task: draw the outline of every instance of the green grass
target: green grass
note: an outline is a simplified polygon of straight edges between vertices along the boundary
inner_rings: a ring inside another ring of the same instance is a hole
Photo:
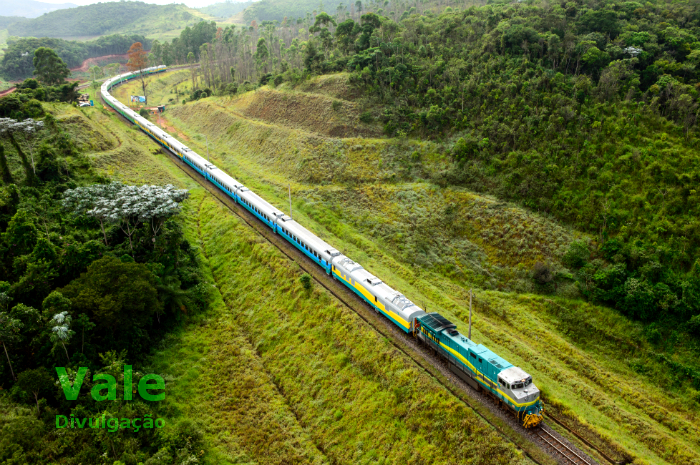
[[[696,348],[680,342],[663,342],[656,346],[647,341],[642,328],[610,309],[576,300],[574,288],[562,286],[550,298],[529,293],[529,270],[534,261],[550,261],[556,270],[562,252],[573,237],[582,236],[549,219],[474,193],[432,185],[423,181],[425,173],[439,171],[445,165],[432,144],[410,141],[326,137],[272,118],[252,120],[244,114],[258,94],[250,93],[238,98],[214,98],[172,107],[165,115],[170,125],[189,137],[188,146],[205,154],[204,133],[208,136],[212,161],[286,212],[287,184],[293,185],[294,218],[417,302],[456,321],[464,333],[469,286],[478,287],[474,338],[532,374],[550,405],[603,439],[611,449],[632,454],[638,463],[693,463],[700,460],[697,391],[669,365],[660,362],[656,354],[663,353],[676,362],[697,367]],[[439,227],[451,214],[450,227]]]
[[[455,463],[529,463],[523,455],[462,403],[325,291],[316,286],[308,292],[299,283],[300,269],[187,177],[164,154],[156,153],[145,135],[123,124],[114,114],[98,107],[81,109],[56,104],[50,107],[65,129],[76,135],[95,169],[130,183],[171,183],[192,190],[181,218],[189,241],[199,249],[206,280],[211,283],[211,310],[172,334],[157,347],[152,358],[153,371],[165,374],[169,392],[161,410],[172,426],[189,419],[197,423],[205,438],[204,463]]]

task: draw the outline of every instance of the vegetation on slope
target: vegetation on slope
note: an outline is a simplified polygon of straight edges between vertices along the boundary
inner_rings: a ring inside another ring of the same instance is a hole
[[[428,177],[439,185],[461,185],[546,212],[593,235],[595,240],[573,246],[566,261],[586,298],[613,306],[634,319],[659,323],[665,332],[681,330],[700,336],[700,277],[695,260],[700,249],[700,225],[695,196],[698,104],[698,66],[700,58],[698,11],[687,4],[613,2],[604,4],[495,4],[458,10],[450,6],[441,14],[419,14],[405,4],[350,17],[342,10],[334,18],[321,12],[308,24],[267,24],[257,29],[227,28],[203,48],[201,74],[207,87],[223,93],[250,90],[252,83],[301,83],[311,74],[350,70],[352,82],[365,93],[366,112],[361,115],[360,122],[380,121],[386,135],[434,139],[451,162]]]
[[[138,398],[132,401],[99,402],[90,397],[94,374],[106,372],[122,382],[125,364],[134,366],[134,383],[150,371],[147,367],[150,346],[157,343],[167,332],[206,308],[207,286],[203,285],[196,256],[183,234],[180,224],[170,218],[176,210],[167,213],[154,223],[129,211],[119,210],[120,225],[106,219],[105,224],[83,210],[66,209],[65,199],[69,190],[109,181],[92,168],[87,152],[117,150],[121,141],[89,123],[81,112],[64,103],[43,103],[31,98],[25,104],[11,110],[11,116],[24,121],[22,130],[14,120],[1,119],[0,154],[0,277],[0,336],[4,355],[0,368],[0,463],[96,463],[106,456],[132,465],[158,455],[161,463],[196,455],[201,450],[201,434],[185,422],[174,421],[170,430],[151,429],[122,431],[120,435],[106,429],[57,429],[56,414],[94,420],[103,417],[109,422],[152,416],[176,417],[158,410],[154,404]],[[73,378],[80,366],[89,369],[76,402],[66,400],[57,379],[55,367],[64,367]],[[4,103],[42,94],[44,101],[51,101],[57,89],[40,86],[35,80],[27,80],[18,92],[0,101]],[[16,403],[30,405],[32,410],[17,407]],[[66,88],[74,91],[75,85],[62,84]],[[119,382],[119,400],[123,393]],[[29,124],[36,130],[26,131]]]
[[[275,119],[280,110],[254,115],[262,119],[250,121],[244,112],[258,100],[293,105],[302,113],[326,113],[330,116],[334,111],[331,99],[321,106],[316,99],[306,99],[306,91],[337,98],[350,95],[346,75],[317,77],[302,84],[305,92],[265,89],[231,97],[216,97],[167,108],[166,125],[173,134],[185,135],[189,147],[206,154],[205,138],[207,134],[212,161],[286,212],[287,184],[292,183],[295,218],[415,301],[456,321],[463,332],[468,314],[468,289],[474,285],[490,291],[477,291],[475,338],[535,376],[551,410],[579,422],[579,430],[591,429],[591,438],[619,458],[629,453],[637,463],[685,463],[698,459],[693,420],[697,414],[698,346],[678,332],[668,339],[619,315],[614,310],[566,298],[579,294],[561,260],[577,234],[560,227],[549,217],[528,213],[503,202],[466,192],[458,187],[441,187],[424,181],[451,162],[438,143],[355,138],[337,139],[286,119]],[[537,261],[549,264],[556,278],[551,281],[530,273]],[[551,293],[545,298],[499,290]],[[129,95],[131,83],[116,90],[118,95]],[[271,92],[279,95],[270,101]]]
[[[0,74],[9,79],[18,80],[30,77],[34,70],[33,59],[36,48],[45,47],[53,49],[70,68],[79,67],[85,59],[115,54],[125,54],[134,42],[141,42],[147,50],[151,47],[151,41],[140,35],[112,35],[106,37],[102,37],[93,41],[81,42],[50,38],[23,38],[9,41],[7,49],[0,63]]]
[[[25,21],[28,19],[27,18],[16,16],[0,16],[0,29],[5,29],[12,24],[19,22]]]
[[[240,1],[234,2],[229,0],[224,2],[211,4],[198,9],[201,12],[216,18],[226,19],[244,10],[254,4],[254,1]]]
[[[152,35],[181,28],[188,24],[192,24],[201,20],[196,14],[196,10],[191,10],[183,5],[157,5],[140,2],[105,2],[54,11],[33,19],[10,25],[8,29],[10,35],[24,37],[52,37],[57,38],[92,37],[120,33]]]

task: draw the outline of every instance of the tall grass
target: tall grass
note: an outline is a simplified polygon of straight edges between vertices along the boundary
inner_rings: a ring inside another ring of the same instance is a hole
[[[438,172],[446,165],[434,145],[414,141],[331,138],[270,121],[248,119],[233,100],[212,98],[174,108],[167,117],[177,130],[192,136],[189,145],[204,154],[204,134],[208,136],[211,160],[286,212],[287,184],[291,184],[294,195],[294,217],[419,304],[453,319],[464,332],[469,286],[477,287],[474,338],[532,374],[551,405],[562,415],[568,415],[606,441],[613,448],[630,453],[638,463],[699,463],[698,392],[672,365],[662,361],[656,354],[664,350],[673,361],[697,368],[696,349],[680,342],[649,343],[640,327],[611,310],[575,300],[575,289],[559,289],[547,297],[521,291],[537,290],[529,277],[530,266],[537,261],[547,261],[558,271],[560,254],[573,238],[582,236],[547,218],[468,192],[426,184],[425,173]],[[268,351],[276,352],[282,329],[275,331],[250,311],[248,316],[261,326],[251,328],[261,342],[263,359]],[[236,297],[231,286],[231,300],[244,308],[269,296],[265,286],[243,285],[244,299]],[[300,331],[293,309],[300,305],[302,295],[276,310],[290,318],[291,328]],[[293,292],[293,284],[285,284],[288,274],[274,276],[278,286]],[[224,263],[214,270],[240,288],[241,282],[223,271]],[[243,253],[233,248],[225,260],[235,263]],[[262,260],[263,245],[250,245],[257,260]],[[215,231],[236,245],[236,239],[223,228]],[[216,239],[213,251],[227,246]],[[257,94],[251,93],[239,98],[254,100]],[[324,341],[334,345],[333,331]]]

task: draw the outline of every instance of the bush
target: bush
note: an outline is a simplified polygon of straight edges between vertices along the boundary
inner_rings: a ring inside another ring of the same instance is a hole
[[[342,102],[338,101],[333,101],[332,104],[332,109],[335,111],[337,111],[341,109],[342,107]]]
[[[139,110],[139,115],[145,118],[148,118],[149,114],[149,111],[143,108]]]
[[[549,265],[540,262],[536,262],[533,268],[532,272],[532,276],[535,281],[539,284],[544,285],[549,283],[554,280],[554,275]]]
[[[569,268],[578,269],[584,266],[590,257],[590,251],[587,243],[583,241],[575,241],[570,244],[569,248],[562,258],[562,262]]]
[[[359,120],[363,123],[368,124],[372,122],[374,118],[373,117],[371,113],[372,112],[366,111],[360,115]]]
[[[312,286],[311,277],[308,273],[304,273],[300,278],[300,282],[301,282],[304,289],[308,291],[309,290],[310,290]]]

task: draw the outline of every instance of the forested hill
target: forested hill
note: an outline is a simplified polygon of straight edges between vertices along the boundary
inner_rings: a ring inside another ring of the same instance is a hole
[[[240,12],[253,5],[254,1],[237,2],[227,1],[225,2],[212,4],[198,9],[202,13],[218,18],[228,18]]]
[[[10,25],[19,22],[28,20],[27,19],[27,18],[15,16],[0,16],[0,29],[4,29],[8,27]]]
[[[194,14],[196,10],[191,10],[183,5],[156,5],[139,2],[106,2],[51,12],[34,19],[11,25],[8,29],[10,36],[31,37],[53,37],[57,38],[74,37],[90,37],[118,33],[143,34],[150,34],[179,28],[199,20]]]
[[[455,184],[490,193],[551,215],[594,236],[594,241],[574,247],[567,258],[571,273],[542,269],[537,273],[544,290],[569,279],[577,279],[582,293],[594,301],[607,303],[638,319],[681,322],[700,334],[700,223],[698,180],[700,176],[698,115],[700,111],[700,3],[611,1],[597,4],[569,2],[496,3],[467,9],[462,1],[437,10],[436,4],[354,4],[352,9],[249,28],[229,28],[214,36],[201,64],[207,85],[223,90],[250,89],[249,82],[296,85],[310,75],[346,71],[368,101],[362,122],[381,121],[387,136],[432,139],[442,143],[442,154],[415,152],[414,161],[444,159],[444,164],[425,168],[425,175],[441,185]]]
[[[66,63],[71,68],[80,66],[85,59],[95,57],[114,54],[125,54],[134,42],[141,42],[148,51],[152,42],[141,35],[113,35],[86,42],[80,42],[51,38],[25,38],[10,42],[9,46],[0,63],[0,75],[10,79],[23,79],[31,76],[34,70],[33,62],[34,52],[38,47],[47,47],[53,49]]]
[[[236,17],[248,24],[253,20],[262,21],[283,21],[285,17],[291,19],[304,17],[308,14],[310,15],[314,12],[318,12],[325,11],[334,13],[339,6],[345,4],[352,5],[353,2],[344,2],[340,0],[327,0],[323,2],[319,2],[314,0],[261,0],[254,3]]]

